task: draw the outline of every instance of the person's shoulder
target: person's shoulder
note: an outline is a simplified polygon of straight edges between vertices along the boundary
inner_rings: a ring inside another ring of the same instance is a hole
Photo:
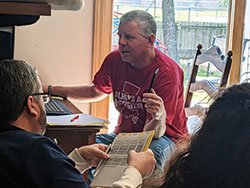
[[[159,77],[164,80],[166,80],[170,83],[173,82],[171,83],[177,84],[177,83],[181,85],[184,75],[183,71],[179,65],[172,59],[168,56],[160,51],[156,49],[156,59],[159,69],[160,69],[158,74],[162,76]]]
[[[17,128],[9,131],[6,131],[4,134],[4,136],[9,137],[10,142],[11,140],[17,142],[17,143],[21,140],[22,140],[21,143],[25,143],[26,147],[27,146],[33,143],[33,141],[36,141],[34,140],[41,138],[39,137],[43,137],[41,135],[31,132],[26,131],[22,129]]]
[[[51,149],[53,148],[54,151],[54,149],[64,153],[60,147],[51,139],[45,136],[36,134],[33,134],[32,137],[33,143],[31,147],[36,147],[42,149],[40,148]]]
[[[108,58],[121,58],[119,50],[115,50],[111,52],[105,57]]]
[[[161,69],[164,69],[166,71],[177,72],[181,72],[179,73],[183,72],[181,68],[176,61],[175,61],[170,57],[162,52],[160,50],[156,49],[156,59],[157,63],[161,66]]]
[[[46,154],[47,152],[48,154],[48,150],[53,150],[58,152],[59,153],[64,153],[57,145],[54,141],[47,137],[31,132],[26,131],[21,129],[15,129],[8,131],[2,132],[0,140],[0,147],[4,147],[4,149],[2,152],[3,155],[7,154],[12,155],[14,154],[19,156],[18,160],[15,162],[20,161],[18,162],[22,163],[32,156],[42,152]]]
[[[175,61],[170,57],[166,54],[165,54],[159,50],[157,49],[155,49],[156,55],[157,60],[160,61],[161,61],[166,64],[170,64],[176,66],[177,65],[178,66],[177,62]]]
[[[41,161],[45,160],[49,160],[52,166],[53,161],[65,160],[72,164],[73,165],[75,164],[69,159],[64,151],[51,139],[45,136],[35,134],[31,134],[31,138],[29,146],[27,146],[26,151],[28,151],[28,158],[33,159],[38,159]]]
[[[119,50],[117,50],[110,52],[105,58],[103,63],[104,65],[104,66],[111,68],[109,69],[113,69],[113,67],[118,67],[122,64],[124,64],[124,62],[122,60]]]
[[[36,133],[30,132],[24,130],[20,130],[19,132],[18,130],[18,134],[17,137],[22,137],[22,139],[26,139],[31,141],[32,140],[34,141],[42,139],[45,137],[47,140],[48,138],[46,137]]]
[[[22,145],[28,149],[34,150],[31,148],[40,148],[40,149],[44,147],[51,147],[58,148],[60,150],[56,143],[54,141],[47,137],[39,134],[22,130],[18,130],[17,129],[18,133],[12,133],[16,135],[14,136],[17,143],[19,142],[23,144]]]

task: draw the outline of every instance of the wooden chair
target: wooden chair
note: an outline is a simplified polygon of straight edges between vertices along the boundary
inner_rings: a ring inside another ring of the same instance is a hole
[[[213,98],[218,90],[226,86],[228,79],[232,61],[231,56],[232,58],[232,51],[229,51],[226,59],[225,57],[218,46],[213,45],[215,46],[210,47],[206,52],[201,53],[202,45],[199,44],[197,47],[197,51],[195,57],[191,73],[187,88],[186,96],[185,101],[185,108],[187,117],[192,116],[197,116],[202,120],[204,120],[205,116],[206,112],[205,114],[206,109],[200,105],[196,104],[191,107],[191,103],[194,91],[202,90],[205,91],[207,95],[211,98]],[[198,81],[196,80],[198,72],[199,66],[206,62],[208,62],[213,64],[222,74],[219,84],[217,83],[218,87],[213,81],[203,79],[205,80]]]

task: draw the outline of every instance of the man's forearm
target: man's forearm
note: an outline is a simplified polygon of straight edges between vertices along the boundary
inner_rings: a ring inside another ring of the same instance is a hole
[[[141,175],[137,169],[131,166],[128,166],[125,170],[120,180],[117,181],[113,183],[112,188],[134,188],[139,187],[142,183],[142,179]]]
[[[93,102],[98,101],[103,99],[108,95],[97,91],[97,90],[94,85],[87,85],[85,86],[70,86],[66,87],[62,86],[52,86],[51,89],[52,94],[60,96],[65,97],[76,100],[80,100],[86,102]]]

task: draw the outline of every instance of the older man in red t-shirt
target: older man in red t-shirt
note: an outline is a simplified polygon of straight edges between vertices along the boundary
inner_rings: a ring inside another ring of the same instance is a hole
[[[93,85],[88,86],[70,87],[53,86],[51,89],[53,93],[59,95],[87,101],[94,101],[101,100],[109,94],[113,93],[115,107],[120,112],[118,123],[115,129],[114,133],[97,135],[97,142],[107,144],[111,143],[117,134],[121,132],[137,132],[151,130],[155,130],[155,136],[150,146],[155,156],[157,162],[156,167],[162,170],[165,162],[171,154],[174,143],[181,137],[187,136],[186,118],[184,108],[183,76],[183,72],[176,62],[158,50],[154,48],[156,36],[156,23],[153,17],[145,11],[135,10],[125,14],[120,18],[120,22],[118,34],[119,36],[119,51],[111,52],[105,59],[100,69],[96,74],[93,81]],[[151,83],[154,73],[155,75],[153,86]],[[149,90],[150,84],[153,89]]]

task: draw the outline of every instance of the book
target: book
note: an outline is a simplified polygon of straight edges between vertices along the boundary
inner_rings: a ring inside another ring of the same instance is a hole
[[[108,160],[102,160],[98,165],[94,174],[94,178],[91,184],[92,187],[111,187],[113,183],[114,182],[120,179],[124,171],[127,166],[127,158],[129,151],[134,150],[137,152],[139,152],[147,150],[152,140],[154,135],[154,131],[145,131],[147,132],[127,133],[122,133],[118,134],[111,145],[110,149],[108,153],[110,157]]]
[[[72,125],[77,126],[102,126],[108,124],[109,122],[110,121],[98,118],[97,118],[88,114],[84,114],[81,113],[77,114],[64,115],[56,116],[47,116],[47,124],[50,126],[68,126]]]

